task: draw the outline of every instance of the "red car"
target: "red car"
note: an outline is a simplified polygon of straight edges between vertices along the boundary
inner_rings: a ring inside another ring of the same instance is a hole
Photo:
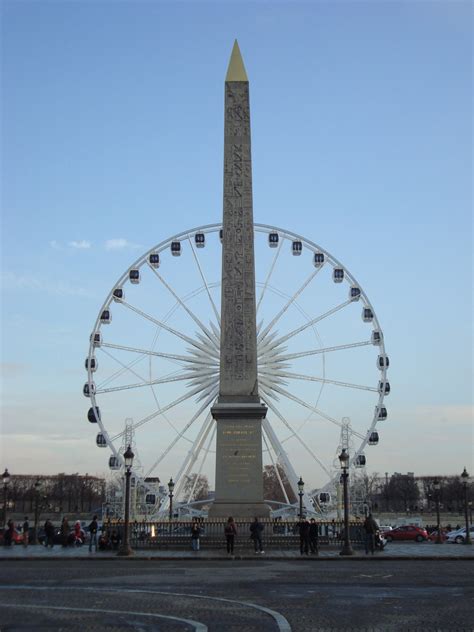
[[[429,534],[429,540],[433,542],[437,541],[437,536],[438,532],[439,531],[435,530]],[[444,541],[447,539],[447,530],[442,528],[441,531],[441,540]]]
[[[389,542],[393,540],[414,540],[420,542],[428,540],[428,535],[427,531],[423,528],[418,527],[413,525],[404,525],[406,526],[401,526],[391,530],[392,531],[385,531],[383,534],[384,538]]]
[[[16,530],[13,531],[13,535],[11,544],[22,544],[23,540],[23,535]],[[1,529],[0,530],[0,545],[4,545],[4,536],[6,531],[7,530],[3,528]]]

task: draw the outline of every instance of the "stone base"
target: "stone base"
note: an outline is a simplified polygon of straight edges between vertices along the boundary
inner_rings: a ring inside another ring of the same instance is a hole
[[[270,507],[263,503],[237,503],[215,502],[210,508],[208,514],[208,518],[222,518],[226,519],[231,516],[236,520],[241,519],[252,520],[256,517],[263,519],[270,517]]]

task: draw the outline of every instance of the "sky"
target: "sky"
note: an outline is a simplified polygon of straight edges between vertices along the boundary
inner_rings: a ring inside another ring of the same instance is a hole
[[[82,395],[90,335],[102,305],[118,280],[147,250],[183,231],[222,221],[224,77],[235,37],[239,41],[250,83],[254,208],[254,221],[291,231],[329,251],[357,279],[376,311],[390,359],[391,394],[385,399],[389,417],[377,426],[382,441],[370,450],[369,472],[409,472],[423,475],[473,473],[472,348],[472,7],[470,2],[158,2],[8,1],[2,2],[2,200],[2,349],[1,467],[13,473],[106,472],[108,452],[95,447],[96,428],[87,421],[88,400]],[[109,432],[119,431],[127,414],[136,419],[146,398],[121,392],[110,406]],[[162,284],[153,287],[144,281],[125,292],[160,312],[170,296]],[[337,447],[337,433],[326,440],[321,426],[314,424],[302,440],[329,463]],[[166,277],[179,296],[192,291],[189,249]],[[146,467],[166,444],[156,427],[155,434],[136,436],[136,449]],[[336,379],[369,371],[339,352],[327,359]],[[306,453],[294,449],[295,467],[316,486],[324,482]],[[178,447],[156,473],[164,480],[175,475],[187,450]],[[359,431],[371,422],[359,421],[365,402],[354,403],[348,398],[335,414],[339,420],[345,407]],[[220,246],[216,236],[205,248],[209,275],[220,269]],[[351,324],[336,320],[331,335],[335,345],[353,341]],[[273,286],[292,285],[297,258],[288,258]],[[148,345],[144,326],[134,340],[123,319],[121,345]],[[377,386],[376,350],[372,350],[370,384]],[[313,342],[294,339],[298,352]],[[301,414],[287,405],[288,420]],[[309,299],[306,295],[305,310],[317,314]],[[183,414],[192,415],[194,403]]]

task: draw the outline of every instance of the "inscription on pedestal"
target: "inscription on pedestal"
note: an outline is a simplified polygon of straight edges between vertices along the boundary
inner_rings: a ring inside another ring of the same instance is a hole
[[[263,489],[261,476],[256,476],[262,469],[261,420],[250,420],[242,419],[229,421],[220,419],[217,425],[217,451],[219,455],[216,474],[216,497],[221,502],[243,501],[258,502],[263,500]]]

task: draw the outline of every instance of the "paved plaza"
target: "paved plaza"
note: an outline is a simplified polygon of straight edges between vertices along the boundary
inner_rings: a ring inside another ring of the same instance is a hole
[[[1,632],[74,632],[93,631],[136,632],[196,630],[201,632],[394,632],[472,632],[474,588],[473,560],[376,558],[377,564],[370,558],[320,558],[317,562],[301,563],[299,559],[210,560],[202,557],[195,560],[184,559],[121,560],[80,553],[85,561],[62,558],[53,550],[54,559],[22,557],[3,562],[0,577]]]

